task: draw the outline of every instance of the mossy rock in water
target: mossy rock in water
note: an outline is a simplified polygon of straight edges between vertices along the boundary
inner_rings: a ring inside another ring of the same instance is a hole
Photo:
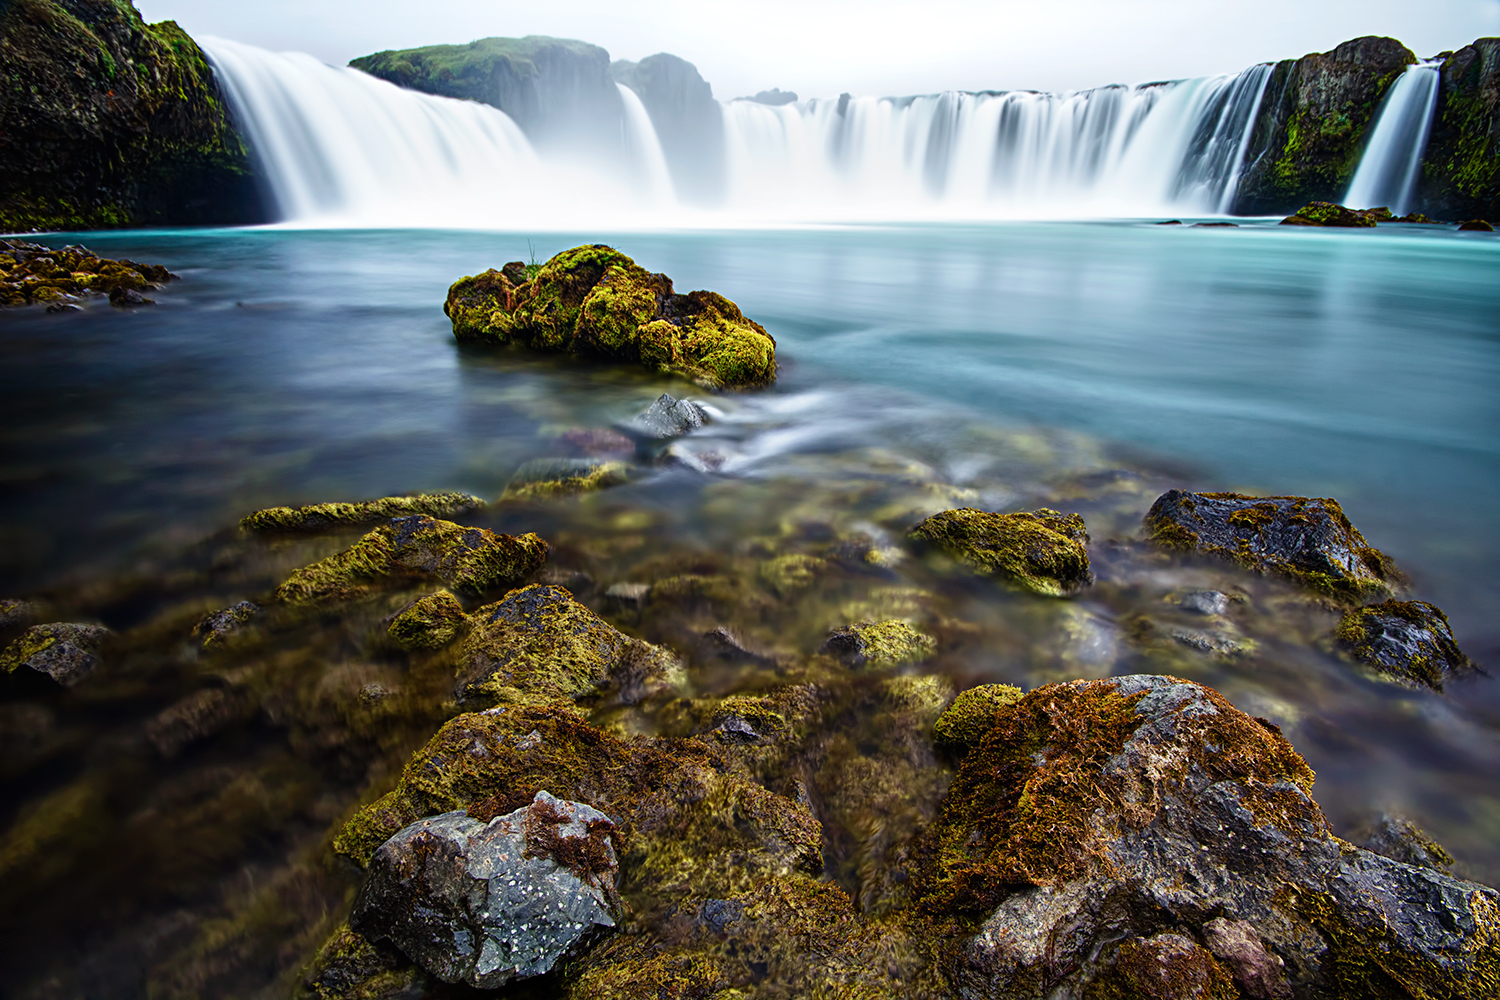
[[[681,681],[681,664],[672,652],[621,633],[559,586],[533,585],[514,591],[498,602],[476,610],[470,618],[472,629],[458,651],[461,695],[466,699],[510,700],[518,697],[546,701],[573,699],[614,689],[620,702],[633,705],[647,696],[670,689]]]
[[[1388,208],[1365,211],[1350,209],[1334,203],[1315,201],[1305,205],[1294,214],[1282,220],[1281,225],[1318,227],[1357,228],[1375,227],[1379,221],[1389,221],[1391,214]]]
[[[995,714],[990,732],[966,755],[940,812],[917,844],[916,898],[931,913],[974,913],[984,922],[959,952],[958,977],[984,995],[1035,995],[1044,988],[1085,996],[1110,989],[1109,949],[1145,948],[1164,925],[1196,940],[1211,940],[1209,917],[1238,922],[1257,948],[1282,960],[1265,995],[1387,997],[1397,983],[1404,996],[1491,997],[1500,979],[1500,893],[1381,857],[1336,838],[1310,793],[1314,774],[1274,726],[1246,715],[1208,687],[1168,677],[1137,675],[1040,687]]]
[[[544,458],[526,462],[513,474],[500,499],[504,501],[541,500],[594,491],[629,482],[631,468],[626,462],[593,458],[574,458],[550,459]]]
[[[398,518],[362,537],[350,548],[297,571],[274,592],[277,599],[289,604],[315,606],[354,599],[368,594],[392,578],[434,579],[454,589],[476,594],[503,584],[516,584],[542,567],[547,557],[548,544],[532,532],[521,536],[510,536],[420,515]]]
[[[0,240],[0,307],[45,303],[61,303],[107,295],[114,299],[122,292],[137,292],[160,288],[176,277],[161,265],[149,265],[127,260],[118,261],[102,258],[80,245],[54,249],[43,245],[16,241]],[[142,299],[137,304],[147,304],[152,300]]]
[[[447,518],[486,507],[485,502],[476,496],[455,492],[389,497],[369,501],[320,503],[298,507],[276,507],[259,510],[243,518],[239,524],[246,530],[260,532],[320,532],[340,527],[373,524],[399,517],[421,514],[437,518]]]
[[[670,278],[648,272],[627,256],[605,245],[588,245],[565,251],[551,258],[535,275],[516,283],[523,274],[493,270],[461,279],[450,288],[445,307],[458,341],[511,345],[640,363],[657,370],[681,374],[710,389],[747,388],[770,384],[776,378],[775,341],[760,325],[745,317],[734,303],[711,291],[674,294]]]
[[[835,656],[848,666],[880,668],[902,666],[920,662],[932,656],[937,646],[936,640],[903,621],[887,621],[865,621],[833,630],[823,644],[822,650]]]
[[[1156,500],[1145,518],[1147,537],[1167,549],[1206,554],[1226,559],[1254,572],[1278,574],[1311,589],[1349,604],[1385,597],[1406,581],[1389,556],[1370,546],[1346,516],[1336,500],[1289,496],[1255,497],[1229,493],[1193,493],[1172,489]]]
[[[1032,513],[999,514],[963,507],[933,515],[909,530],[909,538],[938,547],[980,575],[997,578],[1042,595],[1067,596],[1091,584],[1094,580],[1085,546],[1089,538],[1083,517],[1073,514],[1066,515],[1044,508]]]
[[[91,624],[51,623],[31,627],[8,646],[0,656],[0,671],[10,674],[26,669],[48,677],[64,687],[72,687],[92,673],[98,666],[100,649],[112,634],[106,627]]]
[[[1390,600],[1350,611],[1340,621],[1336,633],[1338,645],[1360,663],[1379,673],[1409,686],[1430,688],[1441,691],[1446,680],[1473,674],[1477,670],[1456,644],[1446,615],[1436,606],[1420,601],[1404,602]]]
[[[1025,694],[1020,688],[1006,684],[982,684],[961,692],[935,722],[932,732],[934,742],[952,749],[965,750],[979,742],[991,730],[997,712],[1012,705]]]
[[[468,625],[468,618],[456,597],[445,590],[416,600],[394,616],[386,633],[395,645],[408,650],[441,648],[451,643]]]

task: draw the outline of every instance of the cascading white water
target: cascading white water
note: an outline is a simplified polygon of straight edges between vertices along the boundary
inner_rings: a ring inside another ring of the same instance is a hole
[[[1361,209],[1388,207],[1397,215],[1404,215],[1411,210],[1422,160],[1428,141],[1439,88],[1439,63],[1412,65],[1392,86],[1384,102],[1344,201],[1349,207]]]
[[[722,106],[723,133],[704,140],[724,142],[723,202],[712,211],[686,208],[675,198],[669,167],[645,106],[634,92],[620,85],[620,135],[584,162],[537,151],[511,119],[494,107],[408,91],[351,69],[330,67],[302,54],[279,54],[211,38],[204,45],[262,167],[282,217],[291,224],[562,228],[754,221],[834,221],[864,219],[1202,215],[1228,212],[1270,67],[1260,65],[1237,75],[1056,94],[1025,92],[946,93],[901,99],[848,96],[772,107],[739,100]]]

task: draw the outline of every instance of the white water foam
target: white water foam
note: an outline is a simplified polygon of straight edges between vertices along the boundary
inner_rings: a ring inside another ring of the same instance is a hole
[[[1440,71],[1438,63],[1412,65],[1392,86],[1384,102],[1344,201],[1348,207],[1360,209],[1388,207],[1397,215],[1408,214],[1413,204],[1422,160],[1427,145],[1438,94]]]

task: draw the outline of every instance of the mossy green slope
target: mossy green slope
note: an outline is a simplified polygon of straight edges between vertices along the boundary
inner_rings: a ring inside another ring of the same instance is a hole
[[[457,340],[490,344],[514,344],[534,349],[640,363],[657,370],[681,374],[708,388],[751,388],[775,381],[775,340],[731,302],[713,292],[674,293],[669,277],[648,272],[627,256],[605,245],[590,245],[567,250],[551,258],[534,276],[518,283],[501,270],[460,279],[450,288],[445,306]]]

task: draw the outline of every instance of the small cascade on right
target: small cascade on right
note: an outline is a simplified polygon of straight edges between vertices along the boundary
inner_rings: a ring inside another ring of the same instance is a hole
[[[1389,207],[1398,217],[1411,211],[1422,160],[1427,146],[1439,88],[1439,63],[1429,63],[1410,66],[1390,89],[1344,201],[1347,206],[1358,209]]]

